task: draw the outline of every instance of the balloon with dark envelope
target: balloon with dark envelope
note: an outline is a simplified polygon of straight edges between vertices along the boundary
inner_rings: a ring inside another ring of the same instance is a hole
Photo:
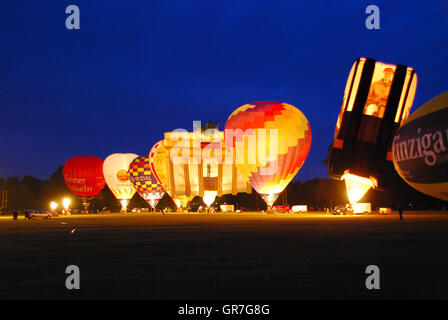
[[[399,129],[394,138],[392,147],[393,161],[395,167],[399,175],[410,185],[421,192],[439,199],[448,200],[448,90],[432,99],[416,110]]]
[[[417,77],[413,68],[402,65],[393,65],[375,61],[369,58],[359,58],[355,62],[349,75],[344,94],[341,110],[337,121],[333,145],[330,153],[329,164],[329,176],[335,179],[345,180],[350,203],[357,203],[370,188],[381,190],[386,190],[389,185],[394,168],[392,163],[391,146],[395,132],[407,117],[413,102],[417,83]]]

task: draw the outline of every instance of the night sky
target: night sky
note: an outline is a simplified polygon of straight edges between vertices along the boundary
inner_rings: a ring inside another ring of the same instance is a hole
[[[332,140],[345,85],[351,66],[357,57],[371,57],[387,63],[400,63],[414,67],[418,75],[417,93],[412,110],[448,89],[448,4],[446,0],[424,1],[330,1],[326,0],[296,1],[227,0],[223,1],[143,1],[81,0],[21,1],[2,1],[0,5],[0,177],[21,176],[28,174],[45,179],[69,158],[79,154],[92,154],[104,158],[114,152],[148,153],[152,145],[163,138],[163,133],[178,128],[192,129],[192,120],[219,121],[221,130],[232,111],[243,104],[263,100],[286,102],[299,108],[307,117],[311,125],[313,140],[310,155],[296,178],[303,180],[327,176],[327,170],[321,163]],[[381,11],[381,30],[366,30],[365,25],[365,8],[370,4],[377,4]],[[81,15],[81,30],[65,29],[65,7],[71,4],[79,5]]]

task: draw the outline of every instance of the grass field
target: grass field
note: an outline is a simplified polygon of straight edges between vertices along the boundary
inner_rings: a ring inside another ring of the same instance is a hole
[[[331,216],[320,214],[300,214],[267,215],[258,213],[201,215],[195,214],[119,214],[74,216],[32,221],[22,218],[14,222],[11,217],[0,217],[0,299],[38,298],[77,299],[131,298],[150,299],[283,299],[414,298],[448,298],[448,214],[425,213],[408,215],[405,211],[403,222],[396,215]],[[372,264],[379,265],[381,273],[381,290],[371,292],[365,288],[365,267]],[[65,267],[73,264],[79,266],[81,273],[81,289],[70,291],[65,288]]]

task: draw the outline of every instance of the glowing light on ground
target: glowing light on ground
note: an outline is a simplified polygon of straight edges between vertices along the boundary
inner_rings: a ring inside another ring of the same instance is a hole
[[[271,193],[267,194],[260,194],[263,199],[264,199],[268,206],[268,207],[272,207],[273,204],[277,198],[280,193]]]
[[[69,198],[64,198],[62,202],[64,209],[68,209],[70,205],[71,201]]]
[[[50,209],[54,211],[58,206],[59,205],[55,202],[53,200],[50,204]]]
[[[120,203],[122,207],[121,210],[121,212],[125,212],[127,211],[127,207],[129,200],[123,199],[118,201],[120,202]]]
[[[347,173],[343,175],[342,179],[345,181],[347,192],[348,197],[351,204],[357,203],[369,190],[375,186],[375,181],[371,179],[358,176],[351,174]]]
[[[210,206],[215,200],[217,193],[216,191],[205,191],[204,193],[203,200],[207,207],[211,207]]]

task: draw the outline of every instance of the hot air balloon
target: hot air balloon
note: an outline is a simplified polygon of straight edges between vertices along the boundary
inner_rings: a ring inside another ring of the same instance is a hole
[[[202,133],[200,129],[193,132],[165,132],[165,139],[155,144],[151,150],[150,155],[151,168],[157,179],[179,207],[179,201],[184,208],[195,196],[200,196],[207,202],[211,204],[216,196],[221,196],[225,194],[231,194],[235,195],[240,192],[252,193],[252,188],[245,178],[238,172],[233,161],[227,162],[223,160],[226,152],[226,147],[224,141],[224,132],[212,128]],[[174,153],[184,160],[176,162],[173,158]],[[179,149],[179,144],[185,145]]]
[[[356,203],[371,188],[385,190],[389,186],[393,170],[391,150],[392,140],[396,131],[400,125],[408,116],[415,95],[417,80],[416,72],[411,68],[401,65],[392,65],[378,62],[373,59],[361,58],[356,60],[350,72],[346,86],[342,105],[336,125],[334,140],[329,159],[329,176],[335,179],[345,180],[350,203]]]
[[[129,179],[129,174],[128,172],[129,166],[133,159],[137,158],[138,155],[131,153],[116,153],[110,155],[104,160],[103,169],[104,177],[109,188],[121,205],[122,206],[121,211],[126,213],[129,200],[132,198],[136,191],[133,185]]]
[[[190,202],[196,196],[188,196],[190,197],[184,196],[174,196],[173,199],[175,203],[178,208],[186,208],[187,206]]]
[[[63,167],[63,177],[67,186],[75,196],[80,198],[85,209],[87,209],[89,205],[89,201],[99,193],[105,187],[105,180],[103,174],[103,160],[95,156],[89,155],[79,155],[68,160]]]
[[[421,192],[439,199],[448,200],[448,91],[432,99],[415,111],[404,123],[398,130],[394,139],[392,148],[393,160],[394,166],[401,177],[410,185]]]
[[[169,154],[163,144],[163,139],[154,145],[151,149],[149,154],[149,158],[150,166],[152,172],[158,183],[170,194],[168,185],[169,181]]]
[[[249,181],[252,186],[263,198],[270,208],[279,195],[298,172],[305,160],[309,152],[312,138],[310,126],[307,119],[301,111],[289,104],[271,101],[263,101],[244,105],[235,110],[228,119],[225,128],[226,146],[235,148],[236,152],[235,160],[238,171]]]
[[[195,196],[190,193],[189,195],[176,193],[169,186],[174,183],[175,178],[173,165],[173,181],[171,181],[170,170],[171,166],[170,165],[169,151],[165,148],[163,139],[154,145],[150,151],[149,158],[151,169],[155,177],[158,182],[168,193],[174,201],[178,208],[184,207],[185,208],[188,204]],[[183,179],[183,185],[185,185],[185,181]]]
[[[132,183],[134,187],[142,198],[150,204],[153,209],[165,193],[165,192],[161,184],[159,183],[151,170],[150,165],[149,156],[141,156],[136,158],[130,163],[129,168],[129,179]]]

